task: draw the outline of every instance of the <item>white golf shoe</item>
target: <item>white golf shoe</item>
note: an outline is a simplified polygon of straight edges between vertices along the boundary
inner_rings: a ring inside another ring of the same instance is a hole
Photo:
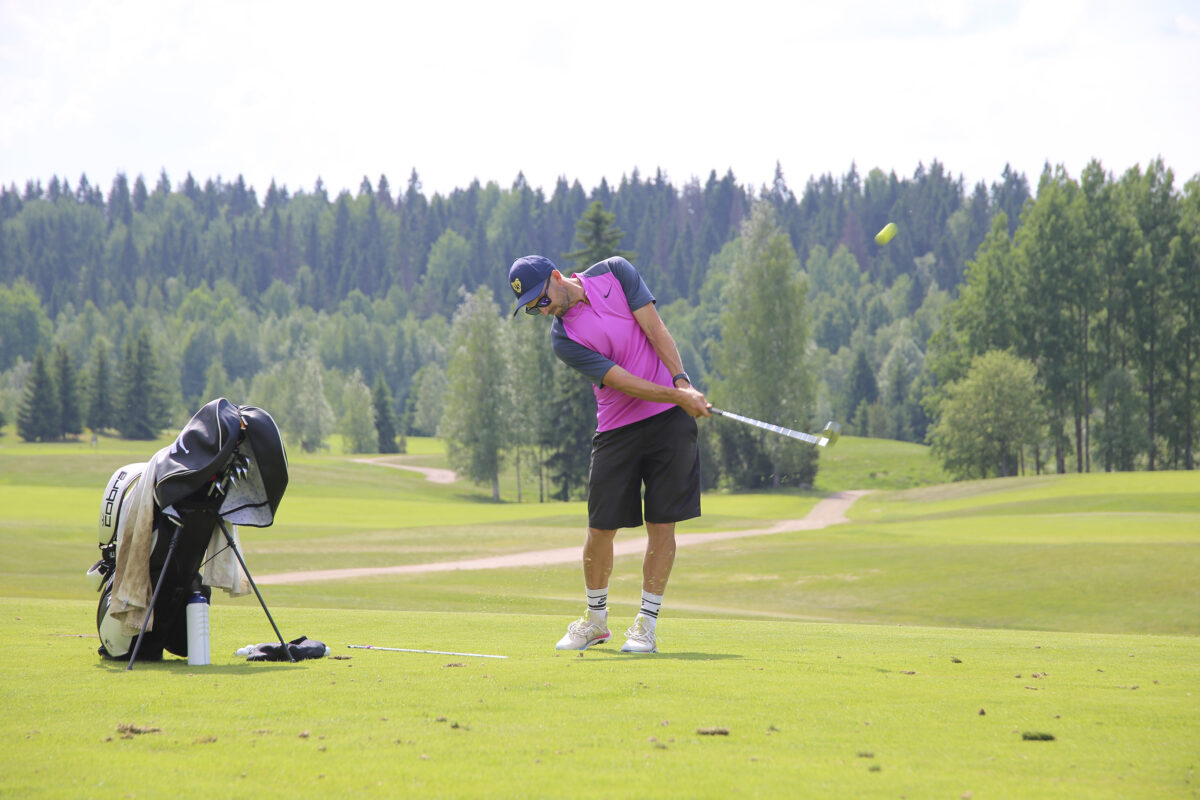
[[[594,623],[586,616],[571,623],[568,627],[568,631],[556,645],[556,650],[584,650],[592,646],[605,643],[612,635],[605,625]]]
[[[621,653],[656,653],[658,639],[653,629],[646,627],[643,618],[640,614],[635,620],[633,625],[626,632],[627,639],[621,649]]]

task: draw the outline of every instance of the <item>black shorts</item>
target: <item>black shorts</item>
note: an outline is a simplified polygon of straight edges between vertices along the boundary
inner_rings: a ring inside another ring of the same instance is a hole
[[[673,523],[700,516],[700,471],[696,421],[682,409],[677,406],[652,417],[615,429],[594,434],[591,456],[588,491],[589,527],[607,530],[639,526],[643,523],[641,485],[645,485],[645,520],[654,523]]]

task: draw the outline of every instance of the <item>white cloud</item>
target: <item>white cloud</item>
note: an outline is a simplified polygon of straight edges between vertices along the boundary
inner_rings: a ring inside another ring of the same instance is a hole
[[[1196,18],[1183,0],[1138,5],[984,0],[933,0],[921,5],[882,2],[780,4],[749,0],[715,10],[682,2],[614,2],[601,7],[555,2],[409,4],[356,2],[337,7],[316,3],[51,0],[41,4],[0,0],[0,181],[5,183],[85,173],[105,187],[117,170],[154,176],[164,167],[172,179],[243,176],[262,193],[272,178],[294,189],[310,188],[319,175],[334,191],[386,174],[398,190],[416,167],[427,191],[447,192],[476,178],[509,184],[522,170],[532,184],[551,190],[556,177],[577,178],[587,188],[638,169],[646,176],[663,167],[676,184],[731,169],[741,182],[757,186],[770,181],[777,160],[795,189],[814,174],[878,167],[905,175],[936,158],[969,183],[996,180],[1007,162],[1036,180],[1043,162],[1062,163],[1075,175],[1094,156],[1115,172],[1159,155],[1184,178],[1200,171],[1200,73]]]
[[[1200,37],[1200,19],[1186,14],[1178,14],[1175,18],[1175,26],[1180,33],[1187,36],[1196,37]]]

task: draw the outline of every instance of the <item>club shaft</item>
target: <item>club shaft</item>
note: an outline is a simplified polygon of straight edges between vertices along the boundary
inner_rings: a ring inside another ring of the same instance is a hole
[[[295,664],[296,660],[267,607],[257,586],[252,577],[224,519],[219,517],[219,525],[229,546],[233,551],[272,627],[282,647],[290,662]]]
[[[828,438],[798,431],[715,408],[711,408],[711,412],[758,428],[786,436],[795,439],[823,447],[827,446],[829,442]]]
[[[176,548],[181,529],[181,526],[174,526],[174,531],[149,605],[139,633],[135,641],[126,670],[132,670],[139,651],[151,616],[163,585],[166,572]]]
[[[396,648],[367,645],[348,645],[349,648],[358,649],[366,649],[399,652],[433,654],[472,657],[504,659],[508,656],[500,655],[479,654],[471,653],[445,651],[414,649]]]

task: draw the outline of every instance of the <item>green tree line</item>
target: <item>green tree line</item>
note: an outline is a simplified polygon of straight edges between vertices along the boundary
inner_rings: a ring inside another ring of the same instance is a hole
[[[968,191],[937,162],[903,179],[877,171],[813,178],[795,195],[778,169],[771,186],[741,187],[730,173],[674,187],[661,171],[645,181],[636,171],[613,188],[604,182],[589,192],[561,178],[549,196],[518,178],[508,190],[491,183],[426,198],[414,171],[403,192],[392,193],[386,177],[330,199],[319,179],[311,193],[270,186],[263,201],[242,181],[158,179],[155,189],[119,174],[106,196],[83,176],[73,188],[60,178],[0,189],[0,409],[12,418],[27,395],[37,350],[62,349],[79,371],[77,392],[91,398],[100,382],[120,413],[131,346],[145,332],[157,383],[147,396],[162,409],[143,417],[179,421],[218,393],[270,408],[305,447],[319,447],[335,429],[360,449],[399,447],[405,434],[437,434],[458,372],[453,320],[479,290],[507,305],[506,266],[517,255],[538,251],[576,269],[586,265],[606,226],[635,257],[697,383],[718,400],[729,385],[762,416],[795,426],[836,417],[852,432],[947,445],[932,434],[977,357],[998,349],[1034,365],[1038,421],[1014,455],[983,471],[1010,475],[1028,449],[1033,469],[1090,469],[1093,455],[1108,469],[1191,467],[1196,445],[1195,334],[1196,180],[1176,190],[1172,173],[1159,162],[1114,178],[1092,163],[1078,182],[1048,165],[1034,198],[1024,177],[1006,168],[997,182]],[[518,467],[536,471],[542,496],[569,495],[579,473],[576,454],[536,438],[503,445]],[[768,342],[774,333],[803,345],[799,367],[773,359],[786,377],[772,383],[776,400],[750,400],[738,340]],[[763,445],[761,460],[746,446],[741,467],[706,462],[707,472],[763,485],[806,472]],[[592,403],[586,386],[563,378],[552,365],[522,382],[555,412]],[[785,273],[798,280],[795,321],[765,301],[788,295]],[[901,233],[884,248],[870,238],[887,221],[896,221]],[[730,459],[740,450],[732,440],[705,457]],[[750,281],[766,280],[777,292],[755,296]]]
[[[1197,365],[1200,343],[1200,177],[1193,177],[1179,193],[1172,172],[1158,159],[1143,169],[1135,167],[1115,178],[1093,161],[1076,181],[1061,168],[1046,168],[1039,179],[1036,202],[1027,203],[1014,232],[1000,214],[967,269],[965,284],[956,300],[948,306],[929,348],[933,388],[926,396],[927,407],[934,416],[957,410],[955,395],[985,355],[1001,350],[1033,367],[1032,392],[1024,398],[1021,441],[989,470],[979,463],[966,474],[1013,474],[1026,450],[1039,472],[1047,461],[1054,470],[1193,469],[1197,446]],[[946,425],[932,440],[943,453],[954,452],[957,429]]]
[[[196,181],[190,173],[174,188],[164,171],[151,190],[142,176],[117,175],[106,195],[83,175],[74,187],[59,177],[0,188],[0,283],[29,282],[52,319],[67,307],[141,305],[163,301],[171,278],[189,289],[228,280],[257,310],[281,302],[275,284],[291,287],[294,304],[331,312],[353,290],[375,299],[396,291],[421,316],[453,313],[460,286],[504,289],[504,265],[516,255],[535,252],[559,255],[572,249],[576,222],[596,200],[627,234],[622,245],[639,255],[639,265],[662,303],[697,297],[714,255],[733,238],[756,197],[772,203],[797,253],[806,254],[817,244],[831,252],[844,245],[869,279],[889,286],[901,274],[915,275],[914,296],[935,283],[945,291],[960,282],[963,264],[981,242],[998,210],[1015,217],[1029,194],[1026,180],[1007,169],[990,190],[981,182],[970,193],[936,161],[904,179],[874,170],[863,181],[854,165],[840,180],[829,174],[809,180],[797,197],[778,168],[772,186],[756,188],[739,184],[731,172],[675,186],[661,170],[647,181],[636,170],[613,188],[604,181],[589,192],[561,177],[549,195],[519,177],[508,190],[492,182],[425,197],[415,170],[403,191],[393,193],[386,175],[331,198],[319,178],[310,192],[269,185],[263,199],[241,179]],[[871,245],[872,234],[890,220],[901,224],[901,234],[885,251]],[[913,259],[925,256],[931,259],[919,268]],[[34,351],[20,349],[27,361]]]

